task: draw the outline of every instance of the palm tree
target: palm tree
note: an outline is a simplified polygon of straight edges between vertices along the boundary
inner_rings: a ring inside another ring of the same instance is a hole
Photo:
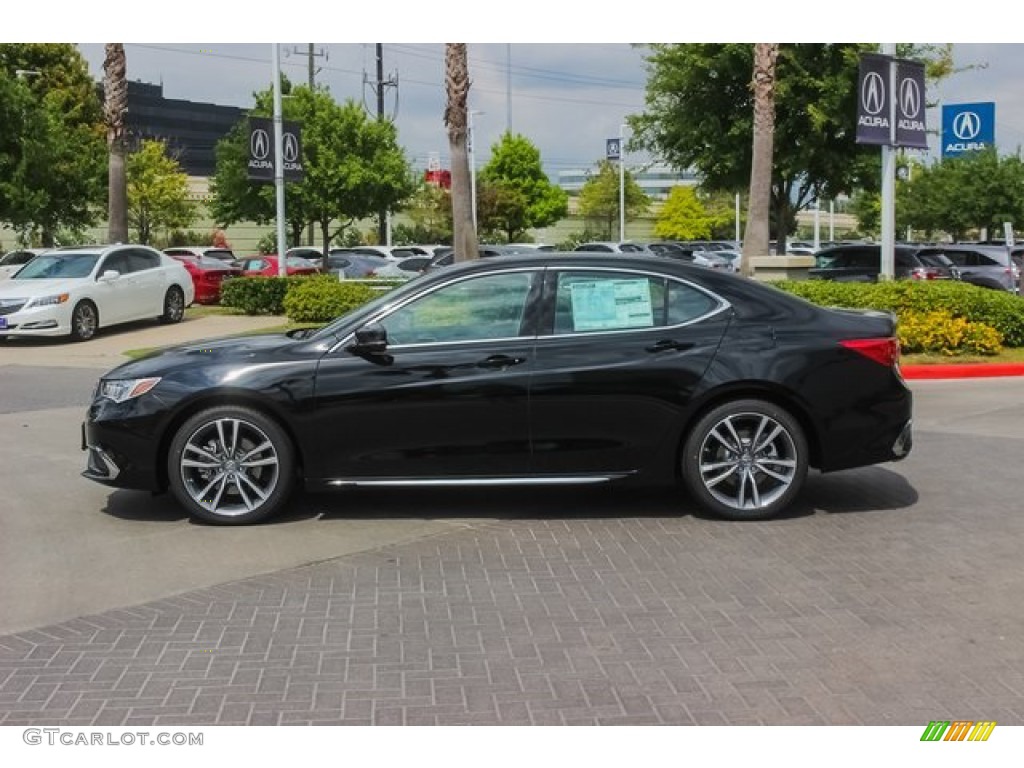
[[[751,175],[749,194],[748,213],[742,253],[741,273],[748,278],[753,273],[749,258],[754,255],[767,255],[769,251],[769,216],[771,197],[772,160],[775,113],[775,69],[779,44],[757,43],[754,47],[754,58],[752,84],[754,95],[754,108]]]
[[[477,238],[472,218],[471,188],[467,144],[467,99],[470,86],[466,44],[445,44],[446,87],[447,101],[444,116],[444,120],[448,133],[451,158],[451,192],[453,223],[453,247],[455,260],[460,261],[479,258]]]
[[[107,130],[108,156],[108,243],[128,242],[127,193],[125,163],[127,148],[125,138],[125,115],[127,111],[127,93],[126,58],[123,44],[106,44],[104,64],[104,119]]]

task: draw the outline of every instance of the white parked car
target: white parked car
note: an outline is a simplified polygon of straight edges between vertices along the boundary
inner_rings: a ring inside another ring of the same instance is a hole
[[[155,317],[165,323],[176,323],[183,319],[185,309],[194,299],[193,280],[182,263],[150,247],[138,245],[116,245],[112,246],[81,246],[50,250],[37,256],[10,279],[0,284],[0,338],[19,336],[69,336],[74,340],[88,340],[101,327]]]
[[[0,280],[4,280],[10,277],[29,261],[47,249],[26,248],[11,251],[5,254],[0,259]]]

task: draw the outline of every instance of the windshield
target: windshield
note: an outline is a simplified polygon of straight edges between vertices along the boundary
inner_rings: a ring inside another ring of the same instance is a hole
[[[83,278],[90,275],[100,255],[99,253],[53,253],[39,255],[19,271],[12,279],[18,280],[35,279]]]

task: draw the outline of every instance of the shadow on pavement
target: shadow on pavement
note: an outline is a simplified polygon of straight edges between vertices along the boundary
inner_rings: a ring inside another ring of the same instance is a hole
[[[101,326],[94,337],[88,341],[82,342],[73,341],[66,337],[5,337],[4,343],[11,348],[21,347],[32,348],[57,348],[66,346],[78,349],[87,350],[90,342],[104,338],[115,338],[132,334],[141,331],[166,327],[158,321],[158,319],[137,321],[109,326]],[[181,321],[181,325],[186,325],[190,322],[194,322],[197,318],[187,317]]]
[[[319,518],[324,521],[407,519],[463,519],[527,520],[531,519],[672,518],[688,515],[713,522],[720,519],[699,509],[681,487],[639,488],[624,486],[536,488],[494,488],[348,489],[334,493],[297,492],[285,512],[262,524],[272,526]],[[880,466],[829,474],[811,473],[799,497],[789,511],[773,519],[782,521],[811,516],[819,512],[836,513],[891,511],[914,506],[919,494],[902,475]],[[119,490],[112,492],[102,512],[122,520],[181,521],[188,517],[170,494],[152,496],[147,492]]]

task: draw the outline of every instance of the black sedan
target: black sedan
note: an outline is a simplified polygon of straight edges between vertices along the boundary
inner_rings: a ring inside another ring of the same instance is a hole
[[[114,369],[100,380],[83,429],[88,478],[111,486],[172,492],[189,513],[208,521],[232,524],[258,521],[284,509],[296,482],[314,490],[369,486],[592,484],[610,482],[683,483],[699,506],[730,519],[759,519],[783,511],[799,493],[809,467],[829,471],[900,459],[911,449],[911,395],[900,376],[894,318],[888,314],[823,309],[752,280],[663,258],[572,253],[484,259],[439,270],[406,284],[318,330],[201,342],[164,350]]]

